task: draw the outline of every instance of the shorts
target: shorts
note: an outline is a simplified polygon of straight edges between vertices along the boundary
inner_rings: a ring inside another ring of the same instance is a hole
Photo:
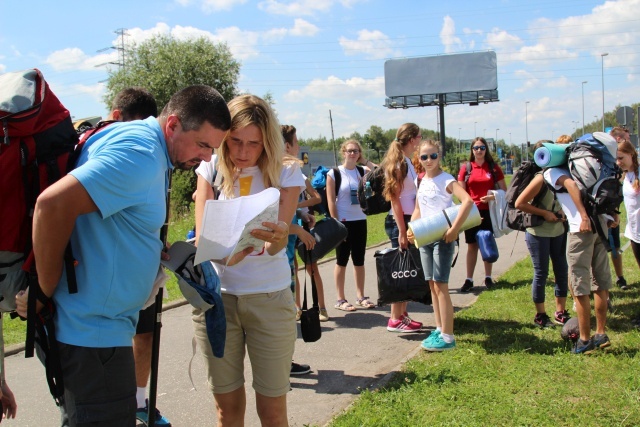
[[[228,294],[222,294],[226,321],[226,339],[223,358],[214,358],[206,332],[206,326],[203,312],[197,309],[193,310],[193,320],[196,339],[203,354],[210,388],[214,394],[225,394],[236,390],[244,386],[244,366],[245,352],[249,355],[253,377],[253,387],[256,392],[268,397],[277,397],[285,395],[290,389],[289,377],[297,332],[295,320],[296,311],[291,291],[287,287],[281,291],[237,296]]]
[[[345,267],[348,263],[350,256],[354,266],[363,266],[366,251],[367,229],[367,222],[365,218],[364,220],[348,221],[343,221],[343,223],[346,227],[348,232],[347,237],[336,249],[336,263],[338,266]]]
[[[62,425],[95,426],[114,427],[135,425],[137,404],[136,397],[136,384],[134,360],[132,347],[90,348],[58,343],[63,374],[64,390],[63,402],[60,407],[62,416]]]
[[[486,230],[493,231],[490,214],[489,210],[479,210],[480,215],[482,219],[482,221],[480,225],[464,231],[465,235],[465,242],[468,244],[477,244],[476,236],[477,232],[481,230]]]
[[[446,243],[442,239],[440,241],[420,247],[420,256],[426,280],[432,280],[436,282],[448,283],[451,269],[451,265],[454,255],[456,242]]]
[[[598,234],[589,232],[590,233],[569,233],[568,237],[567,252],[567,260],[569,268],[570,282],[575,296],[591,295],[592,283],[595,291],[608,290],[612,288],[612,282],[609,264],[609,259],[606,248]]]
[[[155,301],[152,305],[144,309],[139,312],[139,319],[136,328],[136,334],[141,334],[154,332],[155,323],[156,315],[155,317],[156,305]]]
[[[385,219],[384,228],[385,226],[385,232],[389,238],[393,249],[399,247],[399,229],[393,215],[388,214]],[[408,231],[408,224],[411,220],[411,215],[404,215],[404,219],[406,228]]]

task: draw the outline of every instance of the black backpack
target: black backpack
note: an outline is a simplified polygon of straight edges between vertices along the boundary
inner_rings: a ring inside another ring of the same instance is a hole
[[[530,183],[536,174],[543,170],[532,161],[523,162],[514,176],[505,194],[506,206],[504,213],[506,217],[506,223],[509,228],[519,231],[524,231],[529,227],[536,227],[541,225],[545,222],[544,218],[538,215],[529,214],[515,208],[515,203],[518,197]],[[546,194],[548,188],[545,183],[540,191],[534,198],[531,204],[537,207],[542,199]]]
[[[360,181],[358,188],[357,195],[361,208],[366,215],[372,215],[387,212],[391,209],[391,203],[384,198],[383,193],[385,182],[385,176],[384,169],[380,167],[375,167],[374,169],[366,173]]]

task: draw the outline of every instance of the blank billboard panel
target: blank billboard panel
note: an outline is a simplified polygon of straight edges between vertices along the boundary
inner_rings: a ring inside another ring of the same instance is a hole
[[[385,93],[387,97],[433,94],[440,94],[475,91],[493,91],[497,89],[497,60],[496,53],[492,51],[482,52],[387,60],[385,64]]]

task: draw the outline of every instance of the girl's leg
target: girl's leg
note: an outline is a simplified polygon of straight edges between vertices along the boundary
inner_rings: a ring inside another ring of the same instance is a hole
[[[345,294],[344,290],[345,282],[345,277],[346,267],[341,266],[336,264],[334,271],[334,279],[336,287],[337,300],[345,300]]]
[[[440,323],[442,333],[446,334],[453,335],[453,307],[449,292],[448,283],[444,282],[440,282],[432,281],[435,291],[438,303]]]
[[[548,275],[550,242],[550,238],[534,236],[527,232],[525,235],[525,240],[531,256],[534,271],[532,285],[532,299],[536,308],[536,313],[541,314],[545,313],[545,286]]]
[[[467,249],[466,264],[467,278],[473,279],[474,270],[477,262],[478,250],[478,243],[469,243]]]
[[[313,262],[311,265],[307,265],[307,272],[310,276],[313,274],[317,290],[318,296],[318,303],[320,308],[326,308],[325,300],[324,296],[323,283],[318,267],[317,262]]]
[[[566,308],[566,303],[568,292],[568,266],[566,256],[567,233],[563,233],[562,235],[550,239],[550,255],[554,273],[555,279],[556,312],[564,312]]]
[[[443,331],[443,325],[441,320],[440,303],[439,297],[437,291],[436,286],[433,280],[429,280],[429,284],[431,292],[432,300],[432,305],[436,327],[436,329]]]

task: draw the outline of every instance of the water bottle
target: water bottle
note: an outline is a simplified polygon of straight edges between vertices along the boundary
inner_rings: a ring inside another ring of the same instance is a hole
[[[194,239],[195,237],[195,230],[189,230],[186,236],[186,240]]]
[[[373,192],[370,181],[367,181],[365,185],[365,197],[368,198],[372,197],[373,193]]]

